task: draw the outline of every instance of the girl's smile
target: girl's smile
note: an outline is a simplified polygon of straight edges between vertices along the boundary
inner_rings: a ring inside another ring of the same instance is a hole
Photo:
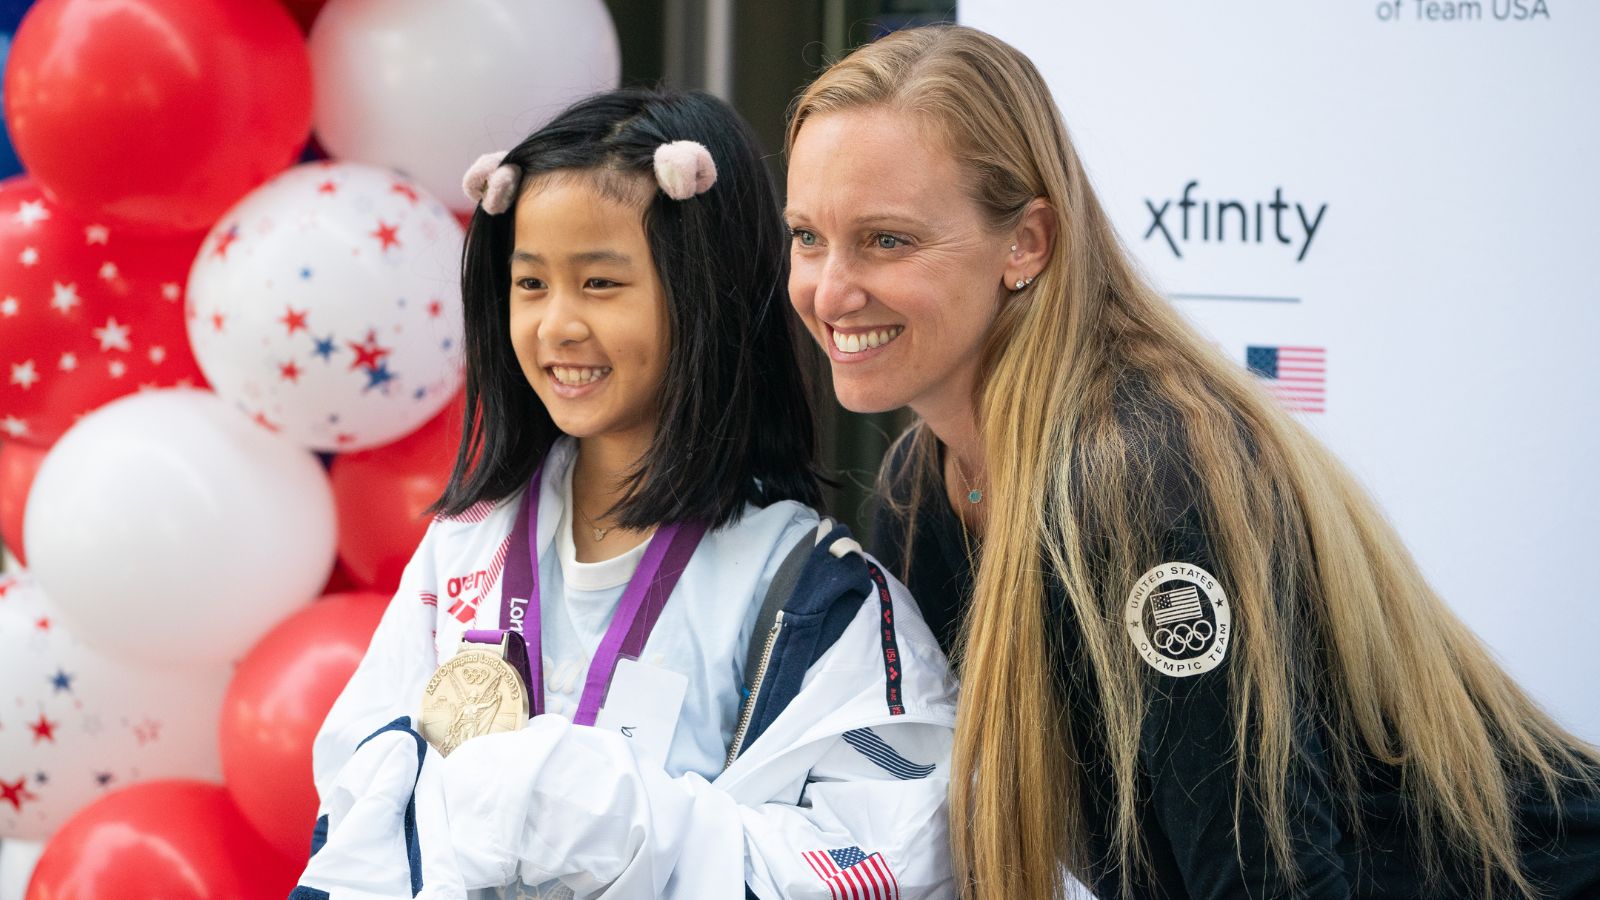
[[[613,372],[610,366],[589,366],[553,364],[545,366],[544,370],[552,381],[552,389],[560,396],[570,399],[574,399],[587,396],[600,389],[600,383]]]

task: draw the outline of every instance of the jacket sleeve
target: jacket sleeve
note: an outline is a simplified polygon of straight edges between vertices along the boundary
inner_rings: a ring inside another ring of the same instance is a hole
[[[1231,659],[1219,668],[1185,679],[1164,678],[1149,692],[1140,755],[1148,775],[1152,824],[1163,832],[1188,895],[1196,900],[1242,897],[1342,898],[1351,896],[1352,887],[1337,848],[1342,838],[1326,747],[1317,732],[1305,727],[1297,737],[1300,747],[1290,769],[1286,786],[1290,834],[1299,881],[1291,885],[1267,849],[1265,819],[1253,797],[1237,792],[1234,719],[1229,706],[1227,672]],[[1236,801],[1239,809],[1238,830],[1233,819]]]
[[[435,587],[431,548],[437,526],[431,526],[402,576],[400,585],[382,617],[362,661],[331,708],[313,744],[313,775],[320,799],[327,800],[340,773],[364,741],[397,718],[416,716],[423,688],[435,669],[434,606],[428,604]]]
[[[444,761],[445,796],[459,863],[468,888],[510,883],[516,876],[533,885],[560,878],[579,895],[613,898],[743,898],[747,887],[762,898],[953,897],[947,858],[946,805],[950,720],[942,715],[913,716],[784,744],[783,756],[737,789],[726,789],[693,773],[673,778],[656,765],[641,763],[617,732],[573,725],[547,714],[517,733],[482,736],[462,745]],[[874,608],[864,610],[814,668],[808,684],[747,755],[782,732],[783,717],[794,715],[788,725],[816,720],[873,692],[882,710],[885,685]],[[485,777],[495,777],[499,790],[481,790]]]
[[[940,725],[899,724],[851,731],[831,743],[822,759],[813,767],[799,804],[769,803],[741,810],[745,831],[747,884],[756,895],[768,900],[787,898],[853,896],[851,888],[865,897],[955,897],[949,866],[947,813],[949,729]],[[856,863],[843,873],[837,867],[856,859]]]
[[[324,841],[311,858],[289,900],[457,900],[465,896],[449,838],[441,785],[438,753],[418,735],[408,717],[400,717],[367,737],[337,774],[321,805]]]
[[[1189,898],[1277,897],[1330,898],[1351,896],[1352,884],[1338,849],[1343,837],[1327,747],[1305,700],[1288,713],[1295,717],[1295,747],[1285,786],[1291,843],[1299,881],[1290,884],[1266,846],[1266,821],[1248,786],[1241,797],[1235,775],[1238,755],[1250,749],[1237,747],[1232,693],[1238,660],[1230,651],[1215,668],[1185,677],[1175,677],[1152,668],[1143,671],[1147,688],[1140,757],[1149,782],[1147,828],[1159,829],[1170,849],[1177,874]],[[1157,542],[1162,558],[1148,564],[1192,564],[1215,576],[1227,592],[1227,576],[1214,556],[1196,501],[1203,489],[1172,449],[1178,445],[1170,439],[1150,453],[1151,478],[1168,526]],[[1310,653],[1309,645],[1281,648],[1284,654]],[[1233,630],[1250,627],[1234,610]],[[1298,602],[1292,595],[1276,598],[1283,605]]]

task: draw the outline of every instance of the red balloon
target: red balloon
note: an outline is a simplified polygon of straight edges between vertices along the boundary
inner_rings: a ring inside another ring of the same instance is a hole
[[[184,288],[191,263],[204,237],[199,233],[166,237],[135,236],[91,219],[80,218],[47,199],[31,179],[21,176],[0,182],[0,437],[47,447],[81,415],[144,386],[206,385],[191,352],[184,317]]]
[[[341,560],[337,560],[328,580],[321,591],[320,595],[350,592],[357,592],[363,590],[363,586],[350,572]]]
[[[444,492],[456,455],[462,429],[463,403],[459,396],[441,413],[406,438],[375,449],[337,456],[329,469],[339,519],[339,556],[348,571],[365,587],[391,592],[397,587],[404,568],[424,535],[429,519],[423,512]]]
[[[312,742],[325,717],[364,655],[389,597],[372,593],[330,595],[294,613],[265,635],[239,663],[225,695],[220,724],[221,759],[227,789],[243,815],[278,852],[303,864],[309,856],[310,838],[318,803],[312,779]]]
[[[295,160],[309,132],[312,112],[310,61],[302,34],[290,15],[275,0],[38,0],[15,33],[6,72],[4,98],[12,142],[26,169],[65,205],[111,223],[159,231],[192,231],[208,227],[234,202]]]
[[[7,441],[0,444],[0,540],[22,565],[27,566],[23,540],[23,517],[27,499],[32,483],[46,452],[42,449]]]
[[[76,813],[47,843],[25,895],[28,900],[103,900],[107,898],[161,898],[165,900],[219,900],[223,898],[281,900],[292,890],[303,867],[280,856],[256,834],[234,806],[222,786],[190,779],[146,782],[112,792]]]
[[[295,20],[303,32],[309,33],[316,17],[328,0],[282,0],[284,6]]]

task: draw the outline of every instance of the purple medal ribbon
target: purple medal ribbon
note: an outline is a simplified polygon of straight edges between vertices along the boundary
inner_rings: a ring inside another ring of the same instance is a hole
[[[678,580],[707,528],[704,522],[663,524],[653,535],[636,570],[626,587],[606,632],[592,660],[573,723],[593,726],[620,657],[639,657]],[[507,639],[507,660],[527,678],[532,715],[543,714],[542,662],[537,517],[543,466],[539,465],[523,497],[510,540],[510,547],[501,586],[500,630],[467,630],[464,641],[497,644]]]

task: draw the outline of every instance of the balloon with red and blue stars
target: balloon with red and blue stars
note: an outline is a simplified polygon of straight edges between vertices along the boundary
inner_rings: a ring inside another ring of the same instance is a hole
[[[190,272],[187,293],[187,330],[196,359],[215,391],[263,426],[315,451],[344,452],[386,444],[415,430],[447,405],[461,383],[461,308],[458,277],[464,230],[446,207],[409,179],[387,169],[347,162],[318,162],[293,167],[250,194],[224,215],[206,238]]]
[[[144,780],[170,777],[221,778],[216,734],[229,671],[175,673],[125,663],[85,646],[72,635],[72,626],[28,573],[0,575],[0,840],[43,840],[79,809],[112,790]]]

